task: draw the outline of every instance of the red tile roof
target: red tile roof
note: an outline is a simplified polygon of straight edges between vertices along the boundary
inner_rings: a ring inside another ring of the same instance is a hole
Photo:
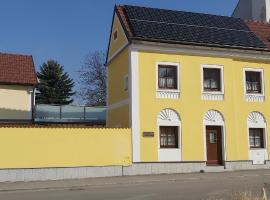
[[[259,39],[266,45],[269,50],[270,48],[270,23],[259,21],[249,20],[247,20],[245,21],[250,30],[254,32]]]
[[[37,83],[37,79],[34,65],[32,56],[24,55],[9,54],[5,53],[0,53],[0,84],[4,84],[25,85],[36,85]]]

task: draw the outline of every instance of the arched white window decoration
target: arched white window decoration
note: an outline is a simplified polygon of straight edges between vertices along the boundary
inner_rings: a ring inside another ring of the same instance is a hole
[[[224,123],[224,119],[221,113],[215,110],[209,110],[209,111],[205,113],[203,120],[204,120],[204,124],[207,125],[223,125]]]
[[[179,125],[181,121],[180,118],[179,114],[174,110],[172,109],[165,109],[161,111],[158,115],[157,119],[159,124],[174,125],[172,124]]]
[[[251,112],[248,116],[247,120],[249,128],[250,127],[265,127],[266,125],[266,121],[263,115],[259,112]]]

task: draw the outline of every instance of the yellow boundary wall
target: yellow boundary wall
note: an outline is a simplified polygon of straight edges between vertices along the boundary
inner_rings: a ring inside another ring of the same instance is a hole
[[[114,166],[118,165],[127,166],[131,165],[131,129],[88,128],[31,128],[0,128],[0,169],[32,168],[65,167],[105,166]]]

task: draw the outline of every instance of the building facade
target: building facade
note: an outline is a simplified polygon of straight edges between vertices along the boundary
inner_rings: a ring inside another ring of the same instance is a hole
[[[247,164],[247,166],[264,165],[268,164],[270,149],[269,139],[270,101],[270,54],[266,44],[249,27],[243,20],[234,18],[167,10],[147,8],[132,6],[116,6],[113,19],[107,60],[108,70],[108,102],[107,127],[130,127],[132,131],[132,159],[134,163],[171,163],[203,163],[207,165],[236,166]]]
[[[33,117],[34,97],[34,90],[37,80],[33,61],[32,56],[19,55],[11,54],[0,53],[0,122],[4,123],[9,122],[27,122],[32,121]]]

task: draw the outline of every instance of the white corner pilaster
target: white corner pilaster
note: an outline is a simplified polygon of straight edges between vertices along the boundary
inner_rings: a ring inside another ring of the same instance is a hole
[[[130,92],[130,124],[132,131],[132,152],[133,162],[140,162],[140,120],[139,109],[140,111],[139,104],[139,66],[138,51],[131,48],[129,50],[129,57],[130,55],[129,61],[129,65],[130,81],[129,83],[131,87]]]

